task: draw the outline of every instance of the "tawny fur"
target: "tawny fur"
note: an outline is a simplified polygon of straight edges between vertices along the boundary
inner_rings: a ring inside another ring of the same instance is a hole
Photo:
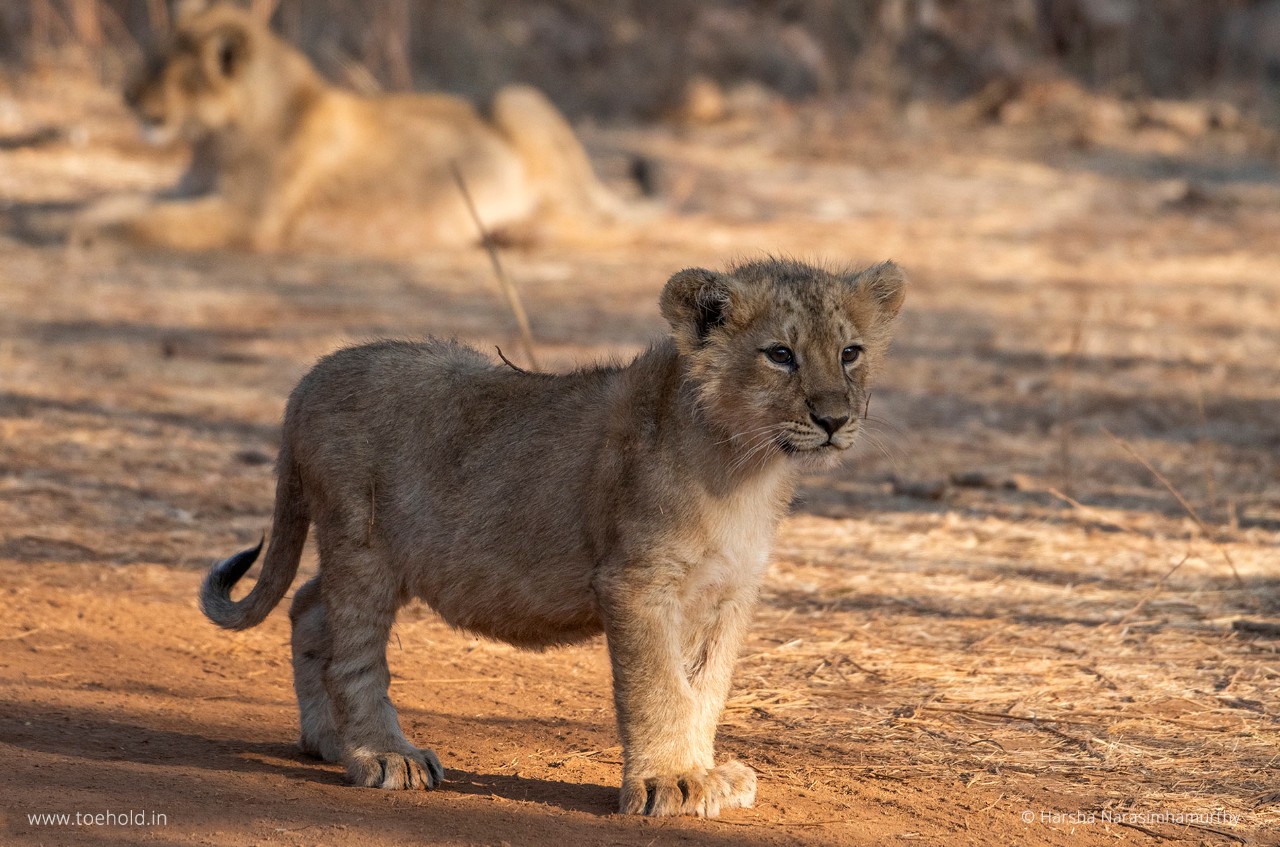
[[[342,350],[322,360],[294,390],[286,410],[272,538],[259,581],[246,598],[232,602],[229,590],[258,555],[255,548],[214,566],[201,592],[202,607],[215,623],[232,629],[256,625],[282,599],[294,578],[309,524],[316,526],[320,574],[297,590],[292,609],[295,680],[301,713],[303,750],[345,764],[353,783],[386,788],[431,787],[443,777],[437,758],[404,739],[389,699],[385,648],[397,608],[419,597],[457,628],[537,649],[606,633],[624,761],[620,809],[628,813],[709,815],[754,802],[755,774],[739,761],[715,763],[713,741],[739,646],[753,610],[776,527],[802,468],[833,464],[856,439],[872,373],[884,355],[905,284],[897,267],[888,262],[860,272],[831,272],[792,261],[746,263],[723,274],[691,268],[671,277],[660,300],[672,334],[627,365],[556,375],[518,373],[454,342],[385,342]]]
[[[304,55],[283,41],[246,11],[229,3],[189,4],[166,45],[126,95],[145,127],[160,140],[183,138],[192,144],[194,160],[176,189],[158,198],[114,197],[87,209],[76,224],[81,233],[108,232],[135,242],[178,249],[245,248],[273,250],[298,243],[361,243],[407,249],[476,242],[480,233],[457,184],[453,168],[461,172],[484,228],[527,236],[554,235],[613,219],[621,206],[598,181],[583,148],[566,121],[545,96],[528,86],[510,86],[499,91],[484,116],[463,100],[448,95],[400,94],[366,97],[335,88],[325,82]]]

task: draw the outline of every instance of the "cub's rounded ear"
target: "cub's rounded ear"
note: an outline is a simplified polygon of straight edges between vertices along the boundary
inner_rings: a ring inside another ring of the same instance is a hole
[[[667,281],[660,299],[661,313],[668,321],[678,342],[683,350],[692,350],[703,345],[712,329],[726,322],[731,304],[732,277],[700,268],[681,270]]]
[[[859,292],[865,292],[871,296],[879,308],[880,313],[885,320],[890,320],[896,316],[901,309],[905,296],[906,277],[900,267],[892,261],[885,261],[854,274],[849,280]]]
[[[233,24],[229,24],[218,28],[207,36],[204,46],[204,61],[205,71],[211,80],[230,80],[239,73],[249,55],[250,43],[249,33],[241,27]]]

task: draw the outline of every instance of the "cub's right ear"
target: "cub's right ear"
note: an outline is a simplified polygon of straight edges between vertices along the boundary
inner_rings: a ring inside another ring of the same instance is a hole
[[[660,311],[671,326],[675,338],[682,352],[690,352],[704,345],[710,331],[726,322],[731,306],[732,277],[700,268],[681,270],[667,281],[660,299]]]

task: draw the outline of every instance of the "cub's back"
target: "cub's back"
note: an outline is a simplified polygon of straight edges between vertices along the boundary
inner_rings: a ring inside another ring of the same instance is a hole
[[[477,351],[452,341],[431,339],[423,342],[385,341],[344,349],[323,358],[301,381],[291,396],[285,416],[284,435],[297,463],[322,466],[329,471],[354,471],[356,467],[375,468],[395,463],[400,470],[413,466],[438,478],[454,470],[464,471],[501,458],[517,463],[523,456],[544,466],[576,456],[598,435],[610,369],[559,375],[522,373],[494,363]]]

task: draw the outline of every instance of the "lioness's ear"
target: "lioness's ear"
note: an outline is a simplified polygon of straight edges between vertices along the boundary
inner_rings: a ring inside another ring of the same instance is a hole
[[[731,277],[700,268],[681,270],[667,281],[660,299],[660,311],[670,324],[677,340],[683,350],[695,349],[705,343],[710,330],[725,323],[731,303]]]
[[[240,70],[249,54],[249,35],[243,28],[232,24],[219,27],[208,35],[204,47],[204,60],[205,70],[210,79],[231,80]]]
[[[212,5],[211,0],[171,0],[169,7],[169,15],[172,22],[176,24],[183,23],[187,20],[203,12]]]
[[[862,270],[848,279],[857,290],[868,293],[876,303],[883,320],[891,320],[898,314],[904,301],[906,279],[900,267],[891,261],[886,261]]]

